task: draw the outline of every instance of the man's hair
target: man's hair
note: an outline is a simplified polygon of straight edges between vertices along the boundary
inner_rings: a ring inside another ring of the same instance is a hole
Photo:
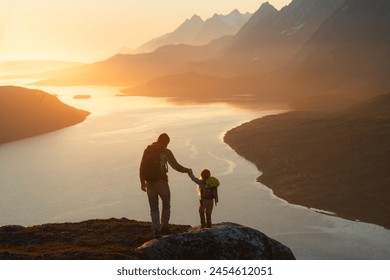
[[[210,179],[211,174],[209,170],[208,169],[204,169],[201,173],[201,175],[202,179],[207,180],[209,177]]]
[[[158,143],[167,145],[170,141],[170,140],[169,136],[165,133],[164,133],[160,135],[159,136],[157,140]]]

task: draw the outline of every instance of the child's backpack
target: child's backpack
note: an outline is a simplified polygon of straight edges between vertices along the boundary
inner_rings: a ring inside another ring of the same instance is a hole
[[[216,189],[220,184],[218,179],[214,177],[211,177],[207,179],[205,183],[205,187],[202,191],[202,198],[209,199],[213,199],[216,197],[216,193],[217,189]]]
[[[221,184],[220,183],[218,179],[214,177],[211,177],[207,179],[205,185],[206,188],[210,188],[217,187]]]
[[[161,160],[160,156],[162,149],[159,149],[150,145],[145,149],[145,151],[142,159],[141,166],[142,177],[148,182],[154,182],[159,180],[162,176],[161,164]]]

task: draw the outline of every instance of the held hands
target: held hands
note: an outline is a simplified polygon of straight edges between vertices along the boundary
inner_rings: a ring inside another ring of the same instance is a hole
[[[187,174],[188,174],[190,178],[192,174],[193,177],[193,172],[191,168],[188,168]]]

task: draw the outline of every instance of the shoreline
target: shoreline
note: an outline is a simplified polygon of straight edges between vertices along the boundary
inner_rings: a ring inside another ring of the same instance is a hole
[[[230,130],[225,134],[224,141],[238,154],[253,163],[262,174],[256,180],[272,190],[273,194],[289,203],[303,206],[323,214],[335,216],[353,221],[359,221],[378,225],[390,230],[390,215],[388,182],[389,178],[386,158],[390,151],[387,141],[390,132],[387,125],[390,117],[386,107],[390,94],[366,101],[356,107],[338,112],[323,112],[293,111],[253,120]]]

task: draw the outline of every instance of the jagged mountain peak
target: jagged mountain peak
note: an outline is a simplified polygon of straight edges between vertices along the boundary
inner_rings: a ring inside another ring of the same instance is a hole
[[[209,19],[207,20],[214,19],[222,17],[222,15],[215,13],[214,13],[212,17]]]
[[[237,24],[245,21],[246,22],[251,16],[251,14],[249,13],[241,13],[237,8],[230,13],[221,17],[221,18],[224,22],[226,24],[230,26],[237,25]]]
[[[345,0],[293,0],[290,4],[279,11],[268,2],[263,3],[239,33],[240,38],[245,38],[250,39],[254,37],[260,38],[256,44],[267,39],[263,38],[264,34],[270,34],[271,30],[274,35],[278,34],[282,36],[289,36],[296,33],[300,33],[306,39],[308,38],[309,34],[314,32],[324,20],[343,4]]]
[[[276,8],[274,6],[267,1],[268,2],[264,2],[260,7],[260,9],[269,8]]]
[[[138,48],[136,52],[149,52],[155,50],[163,45],[178,44],[199,45],[206,44],[212,41],[227,35],[234,35],[248,20],[252,15],[249,13],[242,14],[236,9],[230,13],[225,15],[215,13],[211,18],[204,20],[199,16],[195,14],[190,18],[188,18],[177,28],[173,31],[157,38],[151,40]]]
[[[239,45],[245,44],[245,41],[248,40],[255,35],[259,33],[259,28],[261,29],[266,24],[264,21],[278,14],[278,10],[270,4],[268,2],[264,2],[260,7],[250,18],[247,22],[242,28],[236,35],[237,41],[240,41]]]
[[[203,19],[199,16],[196,14],[194,14],[191,18],[186,20],[187,21],[204,22],[203,21]]]
[[[234,9],[229,15],[236,15],[241,14],[239,10],[238,9]]]
[[[262,17],[266,16],[271,13],[275,13],[279,11],[272,5],[268,2],[266,2],[262,4],[259,9],[255,12],[254,17]]]

